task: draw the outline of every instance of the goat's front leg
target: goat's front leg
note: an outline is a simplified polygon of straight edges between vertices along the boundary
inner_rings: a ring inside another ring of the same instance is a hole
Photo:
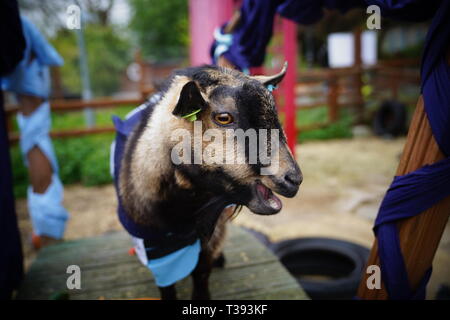
[[[192,300],[210,300],[209,285],[209,277],[211,272],[213,259],[211,253],[207,251],[202,251],[199,257],[199,261],[196,267],[192,273],[193,281],[193,287]]]
[[[158,288],[160,291],[161,300],[177,300],[175,284],[172,284],[172,285],[165,287],[158,287]]]

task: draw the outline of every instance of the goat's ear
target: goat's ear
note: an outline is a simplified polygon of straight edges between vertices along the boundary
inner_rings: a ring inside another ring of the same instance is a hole
[[[185,118],[191,121],[195,121],[197,118],[196,114],[205,109],[207,105],[206,101],[203,98],[198,87],[194,81],[190,81],[184,85],[181,91],[177,104],[173,110],[172,114],[178,117]]]
[[[270,76],[261,76],[263,75],[253,76],[252,78],[260,82],[265,86],[268,88],[272,87],[272,88],[277,86],[283,79],[286,73],[288,64],[286,61],[281,71],[277,74]]]

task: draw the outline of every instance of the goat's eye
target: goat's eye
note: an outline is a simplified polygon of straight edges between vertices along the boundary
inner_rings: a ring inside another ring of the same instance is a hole
[[[233,118],[231,114],[227,113],[219,113],[214,115],[214,121],[219,124],[221,125],[225,125],[229,124],[233,122]]]

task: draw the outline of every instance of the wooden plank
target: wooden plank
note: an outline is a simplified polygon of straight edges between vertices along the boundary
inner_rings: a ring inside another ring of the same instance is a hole
[[[112,127],[99,127],[79,129],[75,129],[55,131],[50,132],[50,136],[53,138],[62,138],[77,137],[86,135],[97,134],[110,133],[115,132],[115,128],[111,126]],[[17,133],[9,133],[9,139],[10,143],[16,143],[20,140],[20,135]]]
[[[137,257],[128,255],[127,251],[131,246],[130,236],[124,232],[117,232],[97,237],[65,242],[43,249],[31,266],[21,287],[18,294],[18,299],[47,299],[52,295],[59,292],[68,292],[71,299],[126,299],[144,297],[159,297],[159,292],[154,282],[151,272],[138,261]],[[259,299],[265,297],[273,299],[308,299],[296,281],[279,262],[274,255],[247,232],[240,228],[231,225],[229,236],[224,251],[227,260],[225,269],[215,269],[211,276],[210,285],[212,297],[216,299]],[[65,287],[68,274],[66,274],[67,265],[77,264],[81,270],[81,290],[69,290]],[[189,277],[176,284],[180,299],[189,299],[192,288]]]
[[[338,86],[336,77],[330,76],[329,81],[329,90],[327,99],[328,103],[328,122],[332,123],[337,121],[338,119]]]
[[[143,102],[143,99],[121,99],[101,98],[96,99],[88,100],[50,100],[50,106],[52,111],[78,111],[88,107],[94,109],[110,108],[123,105],[128,105],[137,106]],[[18,112],[19,108],[16,104],[5,108],[5,112],[9,115]]]

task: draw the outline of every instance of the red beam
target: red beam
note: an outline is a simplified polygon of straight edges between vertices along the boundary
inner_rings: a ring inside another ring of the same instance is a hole
[[[297,58],[297,25],[293,22],[284,18],[282,21],[282,28],[284,36],[284,54],[285,58],[288,63],[288,69],[283,82],[284,100],[285,124],[285,133],[286,131],[288,145],[293,155],[295,156],[296,135],[296,117],[295,94],[296,80]]]

